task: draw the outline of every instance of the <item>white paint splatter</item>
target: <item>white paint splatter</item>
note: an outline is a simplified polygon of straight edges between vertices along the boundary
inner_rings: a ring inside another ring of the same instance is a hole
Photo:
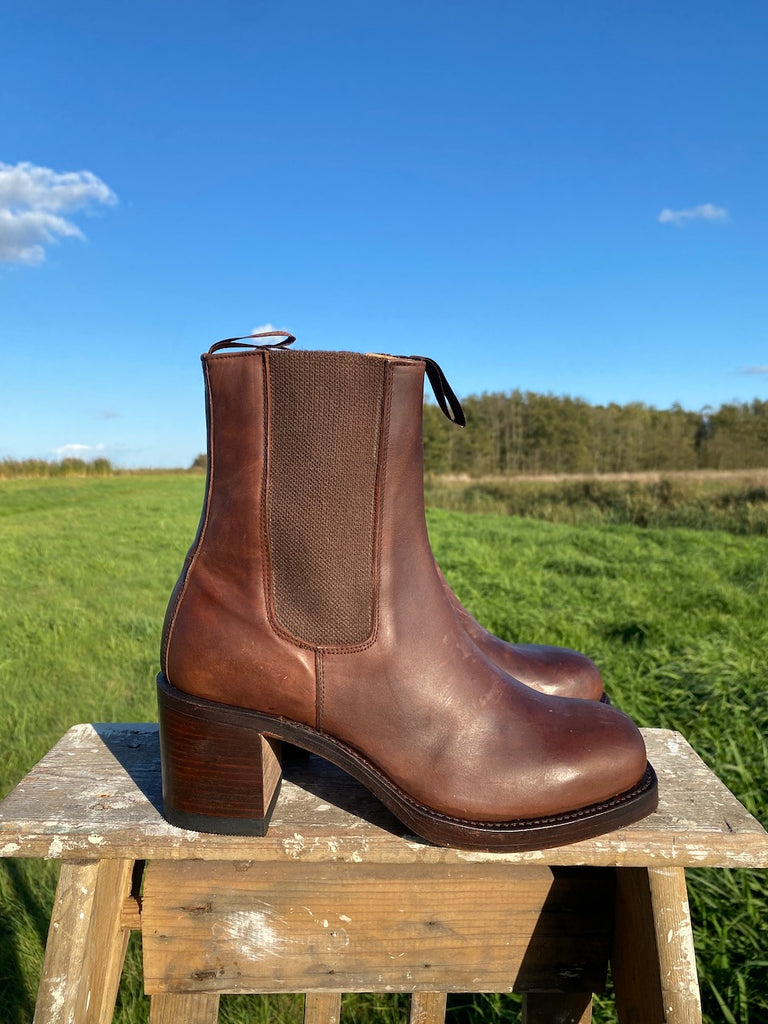
[[[48,991],[49,999],[49,1020],[57,1020],[61,1019],[65,1001],[67,988],[67,976],[57,976],[50,979]]]
[[[284,839],[282,844],[285,851],[291,858],[295,859],[299,858],[306,845],[304,837],[297,832],[291,837]]]
[[[213,935],[227,943],[234,943],[239,952],[248,959],[257,962],[271,956],[282,956],[286,947],[286,939],[272,925],[269,913],[253,910],[237,911],[224,915],[213,927]]]
[[[50,859],[56,859],[60,858],[65,849],[64,843],[60,837],[56,836],[52,839],[47,852],[46,857]]]

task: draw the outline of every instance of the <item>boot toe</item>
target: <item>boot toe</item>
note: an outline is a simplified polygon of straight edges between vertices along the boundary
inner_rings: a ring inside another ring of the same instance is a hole
[[[604,684],[599,668],[589,657],[571,649],[535,644],[505,644],[509,649],[507,671],[520,681],[533,688],[550,695],[597,701],[604,700]]]
[[[627,715],[615,708],[605,705],[580,702],[578,706],[590,716],[583,724],[583,739],[578,752],[577,765],[574,775],[574,800],[583,806],[613,800],[630,791],[642,781],[648,766],[647,753],[643,737],[637,726]]]
[[[470,769],[462,778],[463,809],[456,803],[451,814],[491,821],[537,819],[577,812],[605,802],[620,801],[641,783],[647,771],[647,753],[642,735],[632,720],[621,711],[603,703],[535,694],[536,698],[528,703],[513,732],[504,733],[487,722],[476,730],[470,730],[474,757],[468,755],[464,764]]]

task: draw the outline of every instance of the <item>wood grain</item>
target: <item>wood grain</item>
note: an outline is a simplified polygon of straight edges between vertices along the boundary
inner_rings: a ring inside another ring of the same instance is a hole
[[[156,995],[151,997],[150,1005],[149,1024],[217,1024],[220,999],[219,994],[190,994]]]
[[[146,991],[290,992],[331,990],[354,991],[594,991],[602,988],[611,941],[613,881],[612,871],[500,865],[420,865],[274,864],[153,861],[148,865],[144,884],[142,926]]]
[[[405,833],[402,827],[365,789],[340,771],[315,756],[284,765],[284,782],[268,833],[264,838],[214,836],[172,827],[162,818],[157,727],[153,725],[75,725],[0,805],[0,856],[145,858],[324,862],[330,858],[355,863],[512,863],[609,866],[677,865],[681,866],[768,867],[768,834],[701,760],[679,733],[667,730],[644,730],[647,748],[660,780],[660,810],[642,821],[608,835],[551,850],[488,854],[437,848]]]
[[[409,1024],[444,1024],[447,1002],[447,992],[417,992],[412,995],[411,1000],[409,1019]]]
[[[305,997],[304,1016],[304,1024],[339,1024],[341,1013],[341,993],[336,992],[328,993],[307,993]]]
[[[676,867],[657,868],[617,870],[616,919],[612,968],[618,1017],[621,1024],[700,1024],[702,1017],[693,939],[684,870]]]
[[[130,930],[122,927],[121,908],[130,890],[133,860],[96,861],[64,861],[61,866],[50,926],[33,1024],[69,1024],[72,1020],[84,1024],[107,1024],[111,1023]]]

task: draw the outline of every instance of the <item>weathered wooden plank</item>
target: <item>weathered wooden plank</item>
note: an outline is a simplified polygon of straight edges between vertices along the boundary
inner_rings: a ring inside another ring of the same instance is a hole
[[[651,867],[648,871],[659,961],[662,997],[665,1014],[664,1020],[670,1024],[701,1024],[702,1012],[691,921],[684,869],[673,867]]]
[[[447,1004],[447,992],[415,992],[411,998],[409,1024],[444,1024]]]
[[[110,1024],[113,1018],[118,989],[131,929],[122,927],[121,909],[130,892],[134,860],[121,860],[104,860],[99,862],[95,896],[91,912],[90,927],[80,966],[82,980],[79,988],[75,1019],[86,1024]]]
[[[120,923],[122,928],[133,930],[137,930],[141,928],[140,909],[140,901],[134,896],[129,895],[125,900],[121,908],[120,915]]]
[[[707,767],[679,734],[668,730],[644,730],[649,756],[660,777],[660,809],[644,820],[614,833],[556,849],[517,854],[491,854],[439,849],[409,835],[366,790],[344,774],[316,757],[286,764],[281,794],[266,838],[207,836],[169,826],[160,813],[160,771],[156,725],[75,725],[0,805],[0,855],[7,856],[151,858],[322,862],[330,857],[350,862],[453,863],[480,862],[610,866],[658,865],[768,867],[768,834]]]
[[[659,956],[647,868],[624,868],[616,871],[616,917],[614,943],[611,966],[618,1017],[621,1024],[663,1024],[664,1009],[659,968]]]
[[[304,1015],[303,1020],[305,1024],[339,1024],[341,1015],[341,992],[329,992],[327,993],[306,993],[305,998]]]
[[[62,863],[50,925],[34,1020],[34,1024],[70,1024],[73,1020],[85,1024],[110,1024],[112,1017],[130,930],[122,929],[120,910],[130,888],[133,860],[114,861],[68,861]]]
[[[589,1024],[592,1020],[592,993],[529,993],[524,996],[523,1005],[522,1024]]]
[[[625,1024],[700,1024],[702,1017],[694,949],[684,872],[680,867],[617,870],[616,920],[612,970],[619,1021]]]
[[[219,863],[154,861],[146,869],[142,909],[145,991],[293,992],[300,991],[450,991],[599,990],[603,984],[611,942],[613,881],[612,871],[499,865],[388,865]]]
[[[218,994],[196,993],[194,994],[175,994],[153,995],[150,1002],[149,1024],[217,1024],[220,998]]]
[[[37,998],[34,1024],[64,1024],[74,1019],[78,991],[81,978],[79,965],[87,945],[92,907],[95,896],[99,865],[97,861],[74,861],[62,863],[51,917],[43,967]]]

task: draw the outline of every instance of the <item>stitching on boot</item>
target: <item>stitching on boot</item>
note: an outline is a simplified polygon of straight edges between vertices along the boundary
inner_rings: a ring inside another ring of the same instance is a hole
[[[323,732],[324,688],[324,677],[323,654],[322,649],[317,649],[315,653],[316,685],[316,728],[319,732]]]

